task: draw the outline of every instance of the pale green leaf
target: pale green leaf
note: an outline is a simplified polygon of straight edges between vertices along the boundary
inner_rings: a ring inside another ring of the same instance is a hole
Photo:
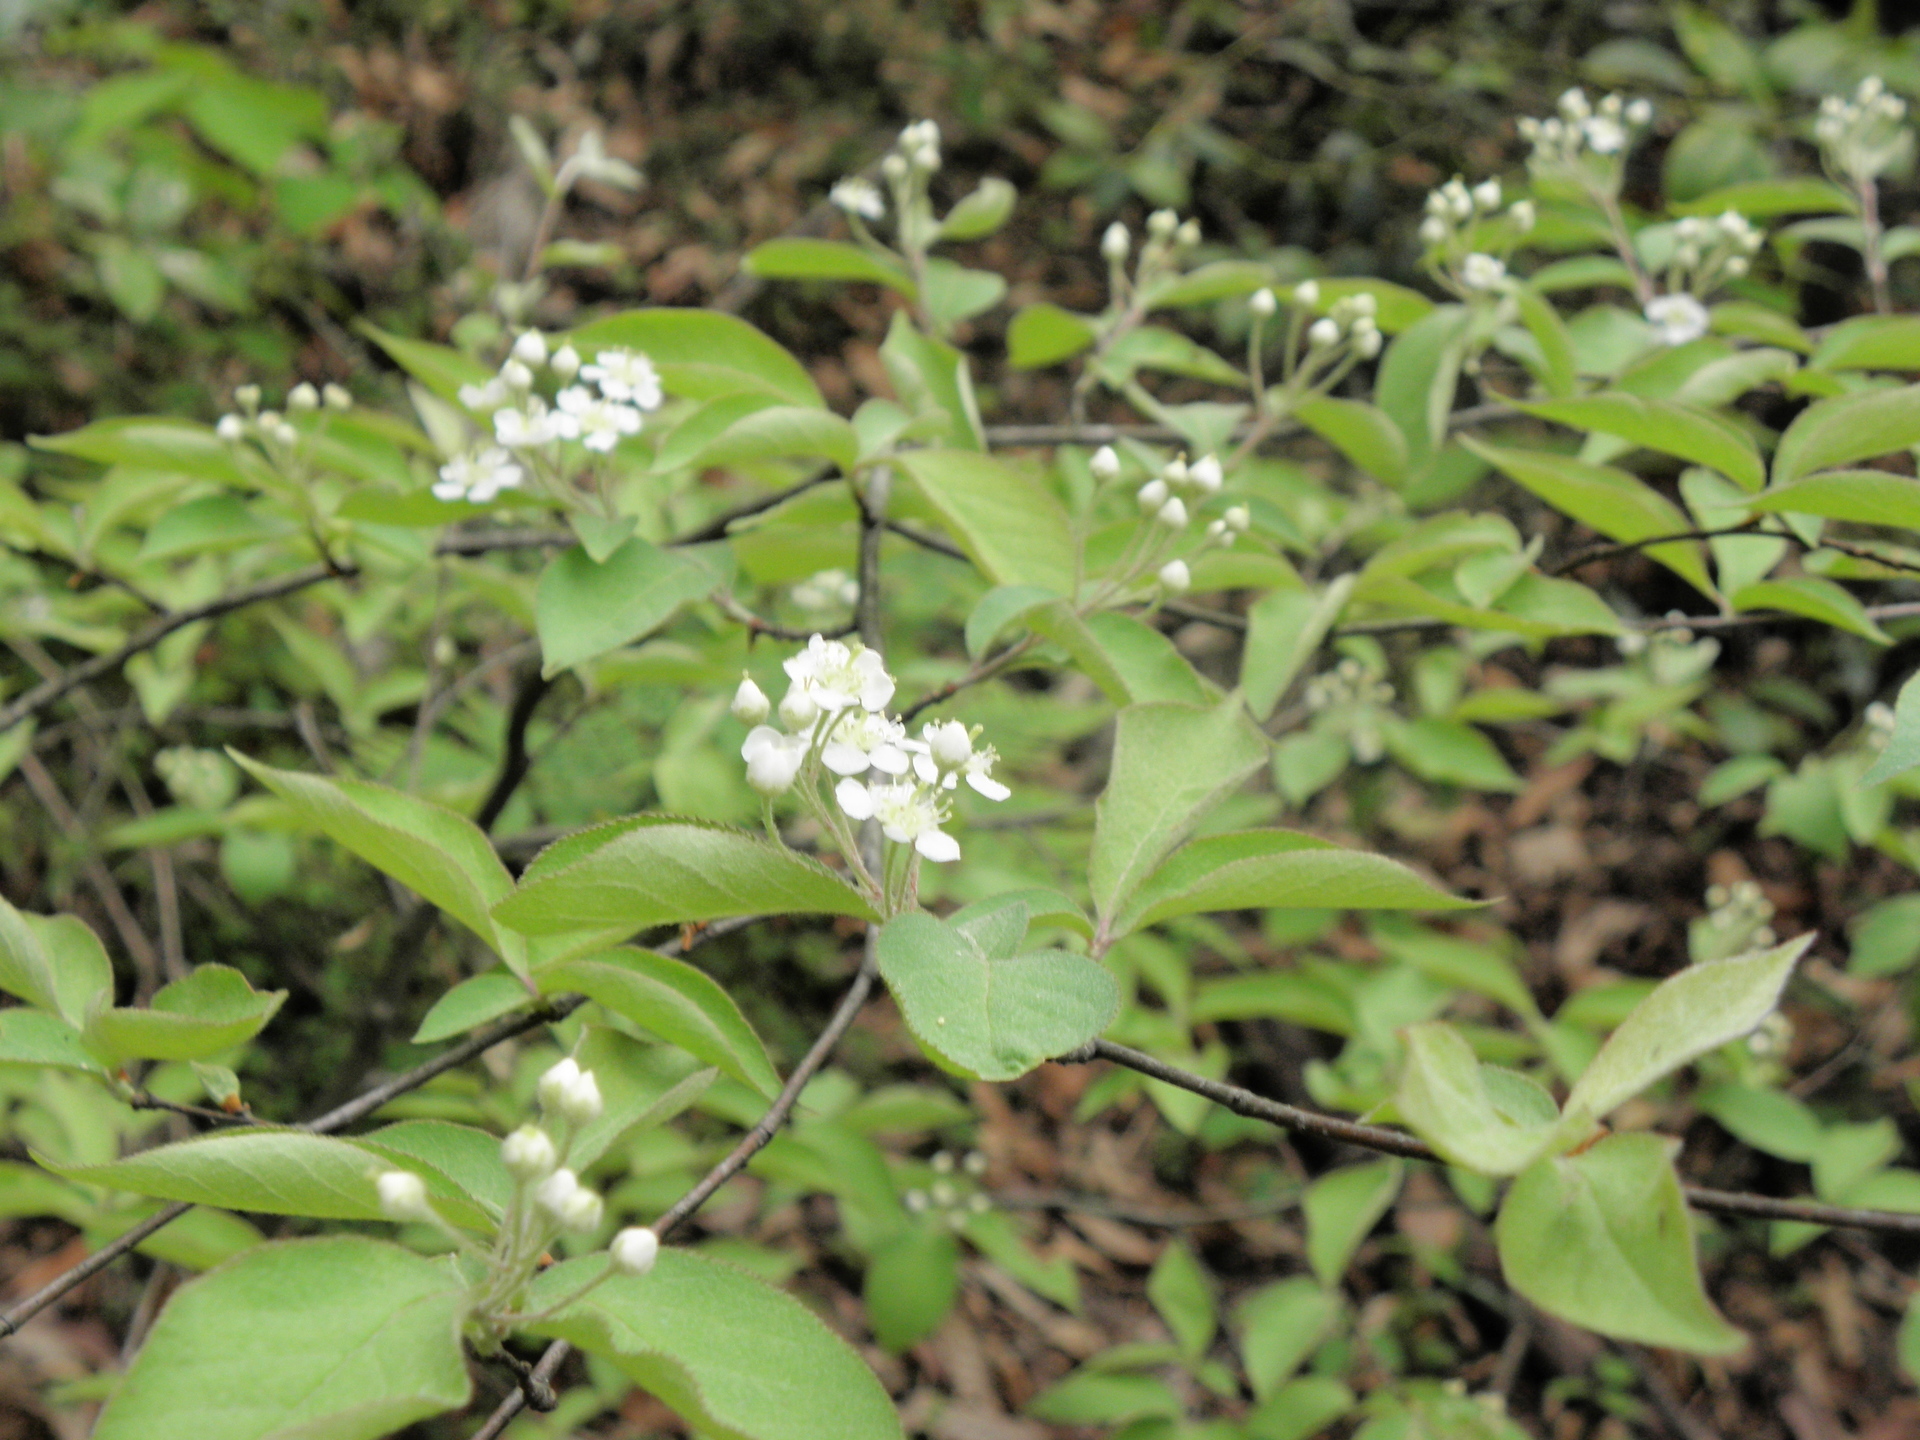
[[[1794,420],[1782,437],[1774,454],[1772,484],[1778,488],[1818,471],[1897,452],[1920,443],[1920,385],[1891,390],[1866,392],[1817,401]]]
[[[1896,699],[1894,728],[1885,747],[1862,779],[1863,784],[1881,784],[1920,765],[1920,674],[1905,681]]]
[[[90,1016],[83,1032],[88,1046],[99,1053],[119,1059],[193,1060],[206,1058],[250,1039],[266,1025],[286,999],[286,991],[255,992],[242,972],[223,965],[203,965],[154,994],[147,1008],[102,1008]]]
[[[1617,436],[1635,445],[1679,457],[1724,474],[1747,491],[1758,490],[1764,482],[1764,467],[1753,440],[1744,431],[1706,411],[1672,400],[1648,398],[1619,390],[1590,396],[1557,400],[1519,406],[1528,413],[1579,429]]]
[[[1879,370],[1920,371],[1920,316],[1857,316],[1830,327],[1808,362],[1812,368],[1827,370]]]
[[[1404,1177],[1404,1163],[1396,1158],[1336,1169],[1314,1181],[1304,1194],[1303,1206],[1307,1227],[1307,1258],[1312,1271],[1326,1286],[1338,1285],[1354,1252],[1397,1197]]]
[[[84,1026],[91,1011],[101,1002],[110,1003],[113,989],[112,966],[98,938],[82,920],[70,915],[42,916],[20,911],[0,897],[0,988],[78,1029]]]
[[[1271,590],[1256,601],[1249,610],[1247,637],[1243,651],[1240,684],[1250,711],[1257,720],[1266,721],[1343,612],[1356,584],[1355,575],[1340,575],[1318,593],[1305,590]]]
[[[1212,1285],[1192,1253],[1182,1241],[1174,1239],[1163,1250],[1147,1278],[1147,1297],[1173,1334],[1182,1352],[1192,1360],[1204,1355],[1211,1344],[1218,1326]]]
[[[1087,349],[1096,340],[1096,332],[1084,318],[1049,302],[1040,302],[1020,308],[1014,317],[1007,332],[1008,362],[1015,369],[1035,369],[1059,363]]]
[[[1765,512],[1802,514],[1855,523],[1901,527],[1920,531],[1920,480],[1880,470],[1841,470],[1828,472],[1766,490],[1749,500],[1749,508]]]
[[[1391,485],[1401,485],[1407,477],[1408,445],[1399,429],[1383,410],[1362,402],[1319,395],[1296,404],[1293,414],[1306,426],[1342,452],[1357,468]]]
[[[966,450],[932,449],[904,452],[897,461],[982,573],[997,585],[1040,587],[1060,596],[1070,596],[1076,587],[1075,544],[1066,510],[1037,477],[993,456]]]
[[[1749,583],[1727,598],[1737,612],[1773,609],[1808,617],[1883,645],[1893,644],[1892,638],[1883,631],[1854,596],[1835,582],[1818,576],[1798,575]]]
[[[584,548],[571,548],[553,559],[541,575],[535,594],[536,626],[541,643],[544,674],[550,677],[573,665],[646,636],[666,623],[680,608],[714,591],[720,577],[690,554],[660,549],[635,535],[597,565]]]
[[[1544,1154],[1552,1140],[1557,1111],[1546,1091],[1539,1091],[1545,1114],[1514,1114],[1487,1085],[1485,1070],[1464,1038],[1454,1028],[1441,1022],[1423,1022],[1402,1030],[1403,1062],[1394,1102],[1402,1121],[1446,1160],[1476,1173],[1493,1176],[1517,1174]]]
[[[898,262],[851,242],[799,237],[774,239],[753,248],[740,262],[747,273],[766,279],[853,281],[879,283],[912,298],[917,291],[911,279]]]
[[[1237,1304],[1234,1327],[1239,1330],[1242,1363],[1255,1396],[1263,1400],[1277,1390],[1306,1360],[1337,1323],[1344,1309],[1339,1291],[1324,1287],[1307,1276],[1292,1276],[1251,1292]]]

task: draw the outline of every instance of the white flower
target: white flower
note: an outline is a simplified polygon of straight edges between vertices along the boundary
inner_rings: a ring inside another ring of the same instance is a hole
[[[852,646],[814,634],[805,650],[783,662],[783,667],[796,687],[822,709],[833,713],[857,703],[869,711],[882,710],[894,693],[895,681],[886,671],[879,653],[856,643]]]
[[[644,1227],[629,1227],[620,1230],[609,1245],[609,1254],[616,1271],[629,1276],[644,1276],[654,1268],[660,1249],[658,1237],[652,1229]]]
[[[1221,463],[1215,455],[1209,453],[1193,463],[1189,470],[1189,482],[1202,494],[1210,495],[1218,492],[1222,486],[1224,477]]]
[[[662,403],[663,392],[657,372],[647,355],[625,348],[598,351],[593,364],[581,367],[580,378],[597,384],[603,396],[611,400],[627,401],[643,410],[655,409]]]
[[[532,371],[528,366],[517,359],[511,358],[503,364],[499,373],[499,378],[510,390],[525,392],[531,388],[534,377]]]
[[[1164,240],[1171,236],[1178,227],[1179,221],[1176,211],[1163,207],[1149,214],[1146,227],[1150,235],[1158,239]]]
[[[1619,121],[1605,116],[1594,116],[1584,122],[1583,129],[1587,145],[1598,155],[1611,155],[1619,153],[1625,146],[1628,132]]]
[[[1121,462],[1114,448],[1110,445],[1102,445],[1089,460],[1089,469],[1095,479],[1103,482],[1112,480],[1118,476],[1121,470]]]
[[[320,403],[319,391],[310,383],[302,382],[290,390],[287,397],[287,408],[291,411],[300,412],[317,410]]]
[[[1623,113],[1627,123],[1636,128],[1640,128],[1649,124],[1653,117],[1652,103],[1643,97],[1627,103]]]
[[[1010,788],[991,778],[991,771],[999,756],[991,745],[974,750],[972,733],[958,721],[928,723],[923,729],[923,739],[915,744],[914,767],[916,773],[926,785],[953,790],[963,775],[972,789],[990,800],[1001,801],[1011,796]]]
[[[1356,327],[1353,339],[1357,355],[1363,359],[1372,359],[1380,352],[1383,342],[1382,334],[1376,327],[1362,331]]]
[[[514,359],[529,367],[537,367],[546,363],[548,356],[548,348],[545,338],[539,331],[530,329],[524,332],[515,340],[510,353]]]
[[[1199,244],[1202,237],[1202,231],[1197,219],[1188,219],[1177,228],[1174,239],[1178,245],[1190,249]]]
[[[410,1172],[394,1170],[382,1173],[375,1179],[380,1209],[387,1218],[399,1222],[433,1221],[436,1217],[427,1200],[426,1187],[420,1177]]]
[[[1472,290],[1490,290],[1498,287],[1505,278],[1506,270],[1504,263],[1494,256],[1476,252],[1468,255],[1461,263],[1460,278],[1463,285]]]
[[[1255,291],[1249,299],[1249,307],[1253,314],[1263,319],[1271,317],[1277,313],[1279,300],[1271,288],[1264,287]]]
[[[930,722],[923,727],[922,738],[927,750],[927,757],[934,766],[941,770],[953,771],[963,768],[972,754],[972,735],[964,724],[958,721]]]
[[[879,221],[885,214],[884,197],[879,189],[866,179],[857,176],[843,178],[834,184],[829,193],[829,202],[849,215],[856,215],[870,221]]]
[[[1184,527],[1188,520],[1187,510],[1182,500],[1177,496],[1170,499],[1160,508],[1155,517],[1158,522],[1176,530]]]
[[[1341,333],[1338,323],[1329,317],[1322,317],[1309,326],[1307,332],[1307,340],[1310,347],[1317,349],[1323,349],[1331,346],[1339,341]]]
[[[820,571],[795,585],[790,592],[792,601],[802,609],[818,612],[833,611],[854,605],[858,598],[858,582],[845,571],[836,568]]]
[[[877,819],[886,837],[897,844],[910,844],[925,858],[940,864],[960,858],[959,843],[938,828],[946,817],[945,808],[934,792],[910,781],[873,786],[848,777],[836,787],[835,795],[845,814],[856,820]]]
[[[1103,232],[1099,248],[1102,256],[1113,265],[1125,262],[1130,249],[1131,239],[1127,228],[1121,221],[1113,221]]]
[[[495,411],[492,418],[496,438],[501,445],[514,449],[536,448],[550,442],[562,433],[556,416],[548,411],[543,401],[534,396],[526,402],[525,408],[506,407]],[[568,423],[577,434],[578,421],[566,416]]]
[[[549,362],[549,368],[564,382],[569,382],[578,374],[582,364],[581,358],[571,344],[566,344],[553,354]]]
[[[1509,209],[1508,214],[1516,228],[1523,234],[1531,231],[1537,223],[1537,211],[1532,201],[1523,199],[1514,203]]]
[[[769,799],[777,797],[790,789],[798,775],[806,754],[807,744],[805,736],[785,734],[769,726],[760,725],[751,730],[742,746],[741,755],[747,766],[746,780],[756,792]]]
[[[743,723],[753,726],[761,725],[771,712],[771,701],[750,676],[744,675],[730,706],[730,713]]]
[[[527,1123],[508,1135],[502,1142],[501,1151],[503,1164],[510,1173],[520,1180],[538,1180],[551,1173],[559,1161],[553,1140],[538,1126]]]
[[[488,446],[470,454],[457,457],[439,469],[440,481],[432,487],[433,496],[443,500],[467,500],[477,504],[490,503],[502,490],[517,488],[524,478],[524,472],[507,450],[496,446]]]
[[[475,412],[492,410],[503,404],[508,397],[507,387],[499,377],[495,376],[486,381],[484,385],[464,384],[459,387],[457,394],[462,406]]]
[[[1648,302],[1644,312],[1646,320],[1654,327],[1662,345],[1675,346],[1686,344],[1706,334],[1709,327],[1709,315],[1703,304],[1691,294],[1679,293],[1659,296]]]
[[[1472,188],[1472,196],[1476,206],[1481,209],[1487,211],[1498,209],[1502,202],[1502,186],[1497,178],[1489,178]]]
[[[996,749],[989,745],[975,751],[967,761],[964,774],[969,787],[987,799],[997,802],[1005,800],[1011,793],[1009,788],[991,777],[991,771],[998,758]]]
[[[1435,246],[1444,242],[1451,232],[1446,220],[1437,216],[1429,216],[1421,222],[1417,232],[1419,239],[1428,246]]]
[[[577,1175],[569,1167],[554,1170],[535,1190],[535,1203],[555,1218],[559,1218],[561,1210],[581,1188]]]
[[[1175,593],[1185,592],[1191,585],[1191,577],[1189,568],[1185,561],[1178,559],[1169,561],[1158,570],[1158,577],[1161,584],[1169,591]]]
[[[1308,280],[1295,286],[1292,292],[1293,304],[1306,309],[1316,309],[1322,296],[1318,281]]]
[[[632,405],[601,398],[583,386],[575,385],[561,390],[555,399],[561,413],[571,417],[578,427],[578,435],[585,447],[600,453],[610,453],[624,436],[638,433],[643,425],[642,411]]]
[[[821,752],[822,763],[836,774],[844,776],[859,776],[872,769],[896,776],[904,774],[909,767],[909,757],[902,744],[905,737],[904,726],[898,721],[876,712],[862,710],[841,718],[833,726]]]
[[[1586,119],[1591,113],[1591,108],[1583,90],[1578,87],[1570,87],[1558,98],[1557,107],[1566,120],[1578,122]]]

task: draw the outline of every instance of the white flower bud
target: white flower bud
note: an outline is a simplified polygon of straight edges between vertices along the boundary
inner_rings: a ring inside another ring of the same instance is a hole
[[[796,687],[790,689],[779,704],[779,714],[783,724],[796,734],[809,728],[819,716],[819,705],[805,690]]]
[[[963,768],[972,755],[972,738],[966,727],[959,720],[927,725],[923,733],[933,762],[942,770],[952,771]]]
[[[590,1070],[581,1070],[578,1075],[560,1089],[559,1100],[559,1111],[567,1120],[576,1125],[589,1124],[600,1116],[604,1108],[603,1099],[595,1077]]]
[[[1724,263],[1724,272],[1728,278],[1739,278],[1745,276],[1750,268],[1748,259],[1743,256],[1732,256]]]
[[[1478,252],[1467,255],[1461,265],[1460,275],[1461,283],[1469,289],[1488,290],[1498,287],[1506,277],[1506,266],[1497,257]]]
[[[532,372],[527,365],[516,358],[508,360],[501,368],[500,377],[506,385],[517,391],[530,390],[534,378]]]
[[[311,383],[301,382],[289,391],[286,404],[289,411],[298,412],[306,412],[315,410],[319,407],[320,399],[319,392]]]
[[[380,1209],[388,1219],[398,1222],[432,1222],[436,1217],[428,1202],[426,1188],[420,1177],[410,1172],[394,1170],[382,1173],[377,1177],[376,1184]]]
[[[1111,481],[1119,475],[1121,470],[1121,461],[1112,445],[1102,445],[1092,456],[1089,463],[1089,469],[1095,479],[1102,482]]]
[[[796,737],[781,736],[769,727],[758,727],[742,752],[747,764],[746,777],[750,787],[765,798],[772,799],[786,793],[796,780],[805,757],[805,745]]]
[[[1328,316],[1315,321],[1308,329],[1307,334],[1308,345],[1317,349],[1323,349],[1337,343],[1340,337],[1340,326]]]
[[[1198,221],[1190,219],[1179,226],[1175,234],[1175,242],[1183,248],[1191,248],[1198,245],[1202,237]]]
[[[636,1277],[648,1274],[654,1267],[660,1248],[658,1237],[652,1229],[644,1227],[627,1227],[618,1232],[609,1246],[609,1255],[616,1270],[623,1274]]]
[[[549,1068],[541,1077],[536,1086],[536,1096],[543,1110],[553,1112],[559,1109],[565,1089],[574,1083],[582,1073],[580,1067],[572,1057],[565,1057]]]
[[[247,384],[237,387],[234,393],[235,401],[250,414],[258,408],[262,395],[261,388],[256,384]]]
[[[582,1186],[576,1188],[554,1214],[564,1229],[577,1233],[588,1233],[598,1228],[605,1212],[602,1198],[592,1190]]]
[[[771,712],[771,701],[749,676],[744,675],[730,705],[730,713],[743,723],[752,726],[763,723]]]
[[[569,343],[563,346],[553,354],[549,362],[550,369],[564,382],[569,382],[576,376],[582,365],[581,357]]]
[[[559,1161],[552,1138],[537,1126],[527,1123],[504,1138],[501,1147],[502,1162],[510,1173],[522,1181],[542,1179],[552,1172]]]
[[[537,1206],[556,1219],[560,1219],[567,1204],[581,1189],[577,1175],[572,1169],[562,1168],[552,1172],[535,1190],[534,1199]]]
[[[881,163],[881,170],[884,177],[890,182],[897,184],[909,174],[909,167],[905,158],[898,154],[888,154]]]
[[[1114,221],[1104,230],[1099,248],[1101,255],[1112,264],[1118,264],[1124,262],[1130,250],[1130,233],[1122,222]]]
[[[1320,286],[1317,281],[1307,280],[1296,285],[1291,293],[1294,304],[1306,309],[1317,309],[1321,296]]]
[[[1145,483],[1137,493],[1137,499],[1143,513],[1155,513],[1166,503],[1170,493],[1169,487],[1164,480],[1156,478]]]
[[[1486,211],[1492,211],[1498,209],[1502,202],[1502,188],[1498,179],[1490,178],[1473,187],[1472,196],[1477,207]]]
[[[1348,301],[1352,314],[1363,319],[1370,321],[1378,314],[1378,303],[1376,298],[1372,293],[1361,292],[1350,297]]]
[[[1508,213],[1515,227],[1523,234],[1531,231],[1537,223],[1537,211],[1532,201],[1523,199],[1510,207]]]
[[[1228,508],[1223,517],[1228,528],[1236,532],[1244,532],[1250,528],[1251,520],[1249,507],[1242,505],[1236,505]]]
[[[1357,331],[1354,338],[1356,354],[1363,359],[1371,359],[1378,355],[1382,347],[1383,339],[1381,332],[1377,329],[1369,329],[1364,331]]]
[[[1277,312],[1278,300],[1272,289],[1264,287],[1252,293],[1249,299],[1249,307],[1253,314],[1261,318],[1269,318]]]
[[[536,367],[545,363],[548,355],[548,348],[544,337],[538,330],[529,330],[522,333],[515,341],[511,350],[512,358],[529,367]]]
[[[273,437],[282,446],[291,448],[297,444],[300,438],[297,429],[285,420],[280,420],[272,428]]]
[[[1174,529],[1184,528],[1188,522],[1187,510],[1182,500],[1178,497],[1172,497],[1157,512],[1155,518],[1158,522]]]
[[[1159,569],[1158,576],[1160,582],[1169,592],[1180,593],[1187,591],[1192,583],[1189,567],[1184,560],[1175,559],[1168,562]]]
[[[1184,455],[1176,457],[1163,466],[1160,472],[1160,477],[1173,487],[1182,487],[1189,483],[1190,477],[1189,469]]]
[[[353,408],[353,398],[351,392],[345,387],[337,383],[330,382],[323,387],[322,398],[327,408],[339,412],[346,412]]]
[[[1228,526],[1223,519],[1215,519],[1209,522],[1205,530],[1205,539],[1210,543],[1228,545],[1232,543],[1232,536]]]
[[[1201,494],[1210,495],[1218,492],[1222,488],[1224,478],[1221,463],[1215,455],[1208,454],[1193,463],[1188,472],[1189,481]]]
[[[1176,212],[1170,209],[1159,209],[1149,215],[1146,227],[1150,236],[1163,240],[1171,236],[1178,227],[1179,221]]]
[[[1445,219],[1437,216],[1430,216],[1422,221],[1417,231],[1418,238],[1427,246],[1435,246],[1444,242],[1450,233],[1450,227]]]
[[[1636,128],[1643,127],[1650,123],[1653,117],[1653,107],[1646,98],[1637,98],[1627,104],[1624,110],[1624,117],[1628,123]]]
[[[246,423],[239,415],[230,413],[222,416],[215,427],[217,436],[224,441],[231,443],[243,441],[246,431]]]

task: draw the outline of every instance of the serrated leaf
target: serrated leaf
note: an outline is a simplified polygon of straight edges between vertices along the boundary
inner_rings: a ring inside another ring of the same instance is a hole
[[[223,965],[203,965],[154,994],[147,1008],[102,1008],[89,1017],[83,1033],[89,1047],[116,1060],[133,1058],[182,1061],[206,1058],[252,1038],[268,1023],[286,999],[287,991],[255,992],[242,972]]]
[[[1782,436],[1774,454],[1772,480],[1774,487],[1784,486],[1815,471],[1847,465],[1860,460],[1887,455],[1920,443],[1920,385],[1891,390],[1867,392],[1818,401],[1798,416]]]
[[[682,607],[711,593],[720,578],[707,566],[687,553],[663,550],[636,536],[628,540],[597,565],[584,548],[572,548],[555,557],[541,575],[535,594],[535,621],[541,644],[544,675],[550,677],[571,666],[653,633]]]
[[[0,897],[0,988],[49,1014],[59,1016],[76,1030],[84,1026],[90,1013],[104,1000],[110,1004],[113,987],[112,966],[97,936],[78,918],[70,915],[42,916],[20,911]]]
[[[699,1432],[723,1440],[902,1440],[900,1422],[886,1391],[852,1349],[798,1300],[723,1262],[677,1248],[663,1249],[652,1272],[644,1278],[616,1276],[553,1318],[528,1327],[610,1360],[631,1380],[686,1418]],[[531,1304],[563,1296],[600,1270],[602,1258],[591,1255],[550,1268],[537,1282]]]
[[[98,1440],[373,1440],[467,1403],[471,1387],[458,1330],[467,1299],[459,1277],[445,1264],[363,1236],[338,1236],[255,1247],[181,1288],[168,1302],[125,1379],[102,1412],[93,1435]]]
[[[498,967],[468,978],[441,996],[423,1018],[411,1040],[416,1045],[430,1044],[468,1031],[532,1002],[534,997],[522,980],[507,969]]]
[[[1503,1270],[1509,1285],[1548,1312],[1601,1334],[1705,1354],[1728,1354],[1744,1345],[1744,1336],[1715,1314],[1701,1287],[1691,1223],[1671,1160],[1679,1142],[1659,1135],[1611,1134],[1580,1154],[1540,1159],[1513,1181],[1494,1227]]]
[[[639,816],[588,830],[548,848],[522,876],[518,888],[495,908],[499,923],[533,936],[607,927],[642,927],[761,914],[840,914],[871,920],[875,914],[859,893],[823,865],[745,832],[672,816]]]
[[[1075,544],[1066,510],[1039,479],[995,457],[969,450],[928,449],[903,452],[897,461],[982,573],[997,585],[1040,587],[1060,596],[1070,596],[1076,587]]]

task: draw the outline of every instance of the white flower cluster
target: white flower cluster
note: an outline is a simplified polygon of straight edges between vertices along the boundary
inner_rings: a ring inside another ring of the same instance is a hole
[[[1370,359],[1378,355],[1384,341],[1377,325],[1377,302],[1371,294],[1359,293],[1340,298],[1306,328],[1306,341],[1310,356],[1317,356],[1330,365],[1340,358],[1343,348],[1359,359]],[[1307,281],[1294,288],[1293,302],[1305,312],[1317,310],[1321,297],[1318,282]]]
[[[1361,660],[1349,655],[1329,671],[1312,677],[1305,688],[1304,703],[1309,711],[1325,718],[1326,727],[1344,734],[1355,759],[1369,765],[1381,759],[1385,749],[1380,713],[1395,699],[1395,688]]]
[[[1146,223],[1145,233],[1131,279],[1127,272],[1127,262],[1133,251],[1133,237],[1124,222],[1112,221],[1103,233],[1098,249],[1108,264],[1109,281],[1116,308],[1132,297],[1146,292],[1164,278],[1179,272],[1183,258],[1201,242],[1201,231],[1196,219],[1181,220],[1174,210],[1163,208],[1150,213]]]
[[[601,1227],[605,1203],[565,1162],[580,1132],[603,1114],[604,1102],[595,1076],[569,1056],[547,1069],[535,1089],[544,1121],[522,1125],[501,1141],[500,1158],[514,1184],[492,1248],[484,1254],[476,1253],[467,1238],[438,1215],[419,1174],[391,1169],[374,1177],[381,1212],[395,1222],[432,1224],[485,1265],[485,1279],[478,1284],[473,1309],[483,1328],[509,1318],[520,1324],[535,1317],[511,1314],[549,1247],[561,1233],[589,1234]],[[586,1289],[615,1274],[643,1275],[652,1269],[659,1248],[656,1233],[643,1227],[621,1229],[609,1245],[609,1265]],[[584,1288],[552,1309],[578,1300]]]
[[[915,171],[924,176],[938,171],[941,166],[941,134],[937,123],[929,118],[908,125],[901,132],[894,151],[882,163],[882,170],[888,179],[896,182],[906,176],[909,171]]]
[[[865,178],[854,176],[838,180],[829,191],[829,202],[848,216],[871,222],[878,222],[885,215],[885,199],[880,189]]]
[[[804,610],[815,613],[842,610],[855,605],[858,595],[858,582],[850,575],[841,569],[828,569],[817,573],[791,587],[790,597],[795,605]]]
[[[1851,99],[1831,95],[1822,101],[1814,131],[1829,171],[1859,186],[1870,182],[1905,160],[1912,148],[1912,135],[1905,125],[1908,107],[1904,100],[1889,93],[1878,75],[1861,80]]]
[[[1500,215],[1505,199],[1500,181],[1492,177],[1470,187],[1458,175],[1428,194],[1418,235],[1427,248],[1427,262],[1458,292],[1492,292],[1504,289],[1507,275],[1506,260],[1518,239],[1533,230],[1537,217],[1531,200],[1516,201]]]
[[[1674,245],[1665,272],[1666,293],[1650,298],[1643,313],[1662,344],[1670,346],[1684,345],[1707,334],[1711,318],[1702,298],[1726,280],[1744,277],[1764,238],[1761,232],[1736,211],[1728,210],[1716,218],[1686,217],[1674,225]]]
[[[991,1198],[978,1190],[966,1188],[954,1179],[957,1170],[976,1181],[987,1172],[988,1164],[986,1155],[974,1150],[958,1161],[952,1152],[941,1150],[931,1157],[930,1164],[937,1177],[925,1188],[910,1188],[902,1197],[905,1208],[911,1213],[938,1219],[956,1232],[964,1229],[971,1218],[993,1209]]]
[[[1518,124],[1519,133],[1532,146],[1528,165],[1537,171],[1591,170],[1588,161],[1594,157],[1612,170],[1611,180],[1618,187],[1618,164],[1636,135],[1653,121],[1652,105],[1642,97],[1626,102],[1617,94],[1607,94],[1597,104],[1589,101],[1583,89],[1572,87],[1559,96],[1556,115],[1542,119],[1523,117]]]
[[[1775,944],[1778,936],[1770,924],[1775,914],[1775,907],[1756,882],[1745,880],[1729,884],[1711,884],[1705,895],[1708,913],[1688,926],[1689,958],[1696,964],[1728,958]]]
[[[1190,554],[1210,546],[1229,546],[1252,525],[1247,506],[1234,505],[1206,524],[1197,548],[1189,538],[1193,517],[1190,511],[1220,493],[1224,483],[1224,471],[1218,457],[1209,453],[1190,463],[1182,454],[1165,463],[1136,492],[1136,502],[1146,522],[1144,533],[1126,553],[1119,582],[1123,587],[1152,570],[1159,586],[1168,593],[1182,593],[1192,586],[1191,570],[1186,558],[1172,552],[1184,549]],[[1103,446],[1093,456],[1089,466],[1094,477],[1103,483],[1118,477],[1123,465],[1112,446]]]
[[[250,438],[261,444],[270,454],[290,452],[300,446],[301,432],[280,412],[261,408],[262,393],[259,386],[250,384],[237,387],[234,394],[237,411],[222,415],[214,427],[218,437],[230,444],[238,444]],[[333,382],[318,388],[302,381],[287,393],[285,408],[290,413],[312,412],[323,408],[336,413],[352,409],[352,395],[342,386]]]
[[[457,393],[460,404],[490,421],[494,440],[442,466],[436,497],[486,503],[502,490],[518,487],[525,479],[524,459],[562,440],[577,441],[594,453],[610,453],[621,440],[642,430],[645,413],[658,408],[664,396],[658,376],[648,356],[624,347],[600,350],[589,364],[568,344],[550,352],[546,338],[536,330],[525,331],[516,339],[498,373],[483,384],[463,384]],[[561,385],[551,402],[536,391],[537,376],[544,369]]]
[[[956,721],[927,723],[918,739],[910,738],[902,721],[885,713],[896,687],[876,650],[814,635],[803,650],[783,662],[790,685],[777,710],[783,729],[765,723],[775,711],[763,690],[744,676],[730,707],[734,716],[752,727],[741,749],[749,784],[770,802],[804,780],[800,794],[841,842],[852,837],[840,819],[877,820],[887,839],[937,863],[958,859],[960,845],[940,828],[951,814],[947,795],[962,780],[988,800],[1002,801],[1012,793],[991,774],[998,757],[992,746],[976,748],[977,733]],[[816,782],[820,767],[838,778],[832,791],[837,815],[821,802]]]

